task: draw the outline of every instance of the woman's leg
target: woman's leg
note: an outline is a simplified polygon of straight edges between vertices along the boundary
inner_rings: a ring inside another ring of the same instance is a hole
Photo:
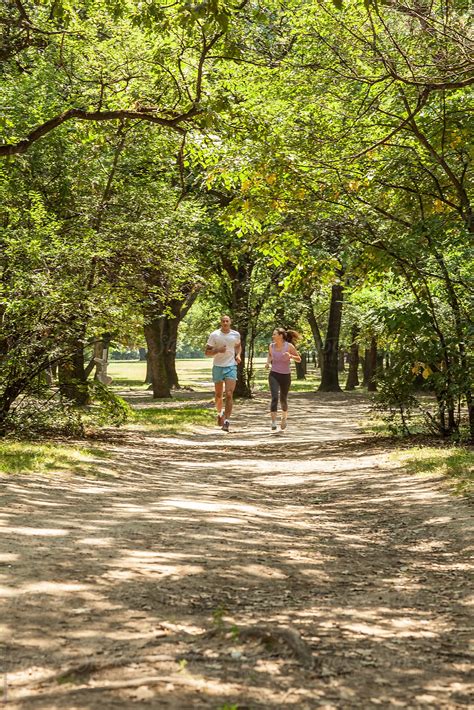
[[[287,424],[288,408],[288,395],[291,383],[291,374],[281,376],[280,385],[280,399],[282,412],[281,421],[281,428],[285,429]]]
[[[280,385],[278,378],[276,377],[276,373],[270,372],[269,379],[269,384],[271,395],[271,404],[270,408],[272,423],[272,429],[276,423]]]

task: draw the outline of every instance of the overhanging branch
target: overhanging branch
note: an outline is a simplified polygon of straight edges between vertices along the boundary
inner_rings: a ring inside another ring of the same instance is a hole
[[[0,144],[0,156],[6,156],[24,153],[37,141],[64,123],[71,120],[96,121],[108,121],[129,119],[142,120],[157,124],[173,130],[183,135],[186,129],[180,125],[200,113],[200,109],[194,104],[188,111],[169,118],[157,115],[146,109],[138,111],[130,110],[100,111],[87,111],[80,109],[70,109],[45,122],[29,133],[27,137],[15,143]]]

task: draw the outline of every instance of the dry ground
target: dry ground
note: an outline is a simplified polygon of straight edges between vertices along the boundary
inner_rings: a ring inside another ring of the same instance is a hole
[[[293,395],[291,424],[284,434],[270,435],[262,399],[240,406],[231,435],[203,428],[181,438],[162,438],[130,431],[108,444],[114,458],[98,462],[98,476],[85,478],[71,473],[6,477],[1,479],[0,555],[1,637],[4,650],[5,690],[9,708],[127,709],[132,707],[188,709],[273,708],[469,708],[470,628],[468,541],[472,538],[467,503],[451,497],[433,477],[412,477],[392,465],[382,446],[363,436],[357,426],[365,406],[363,397]]]

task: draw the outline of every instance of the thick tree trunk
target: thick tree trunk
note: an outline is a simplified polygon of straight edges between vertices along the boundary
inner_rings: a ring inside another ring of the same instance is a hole
[[[169,384],[171,388],[179,389],[179,381],[176,366],[176,354],[178,329],[180,321],[179,317],[171,318],[166,317],[164,325],[165,345],[164,360]]]
[[[73,402],[79,406],[84,406],[90,402],[88,383],[87,379],[88,375],[84,363],[84,351],[82,343],[80,341],[76,343],[73,353],[68,359],[61,362],[58,369],[59,388],[61,396]]]
[[[339,340],[342,316],[343,294],[343,285],[339,283],[332,286],[331,300],[328,325],[323,357],[323,368],[321,382],[319,387],[319,391],[328,392],[337,392],[341,391],[338,379],[338,360]]]
[[[186,293],[183,289],[182,298],[177,298],[166,303],[166,308],[170,310],[172,315],[168,315],[156,318],[156,310],[152,313],[145,313],[146,324],[144,329],[147,346],[147,380],[150,376],[153,398],[166,398],[171,397],[171,387],[179,388],[179,382],[176,367],[176,357],[177,341],[179,324],[189,310],[196,299],[200,290],[192,283]]]
[[[171,398],[171,389],[167,373],[165,358],[165,351],[166,345],[164,339],[164,318],[155,318],[145,321],[144,331],[147,344],[148,356],[151,373],[153,398]]]
[[[307,353],[301,353],[301,358],[302,358],[300,363],[296,362],[295,361],[296,375],[297,380],[305,380],[307,372]]]
[[[353,325],[351,332],[351,346],[349,360],[349,368],[348,375],[345,387],[346,391],[353,391],[359,384],[358,370],[359,366],[359,346],[357,340],[359,329],[357,325]]]
[[[372,335],[369,353],[368,368],[368,381],[367,388],[369,392],[373,392],[377,390],[377,341],[374,335],[373,337]]]

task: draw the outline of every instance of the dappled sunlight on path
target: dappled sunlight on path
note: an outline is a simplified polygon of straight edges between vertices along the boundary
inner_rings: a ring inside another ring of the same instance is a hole
[[[97,476],[82,477],[72,474],[4,478],[0,524],[0,599],[4,610],[0,623],[11,708],[127,708],[131,707],[222,708],[225,703],[243,708],[465,708],[469,704],[467,679],[470,606],[468,578],[469,511],[466,504],[439,490],[433,478],[416,478],[394,469],[380,445],[362,437],[358,424],[367,407],[362,397],[293,395],[290,426],[284,434],[271,435],[264,399],[237,405],[231,434],[202,428],[180,438],[129,434],[109,446],[115,457],[97,462]],[[281,628],[292,628],[311,650],[313,663],[305,663],[277,636]],[[263,624],[274,632],[272,644],[255,637],[255,629]]]

